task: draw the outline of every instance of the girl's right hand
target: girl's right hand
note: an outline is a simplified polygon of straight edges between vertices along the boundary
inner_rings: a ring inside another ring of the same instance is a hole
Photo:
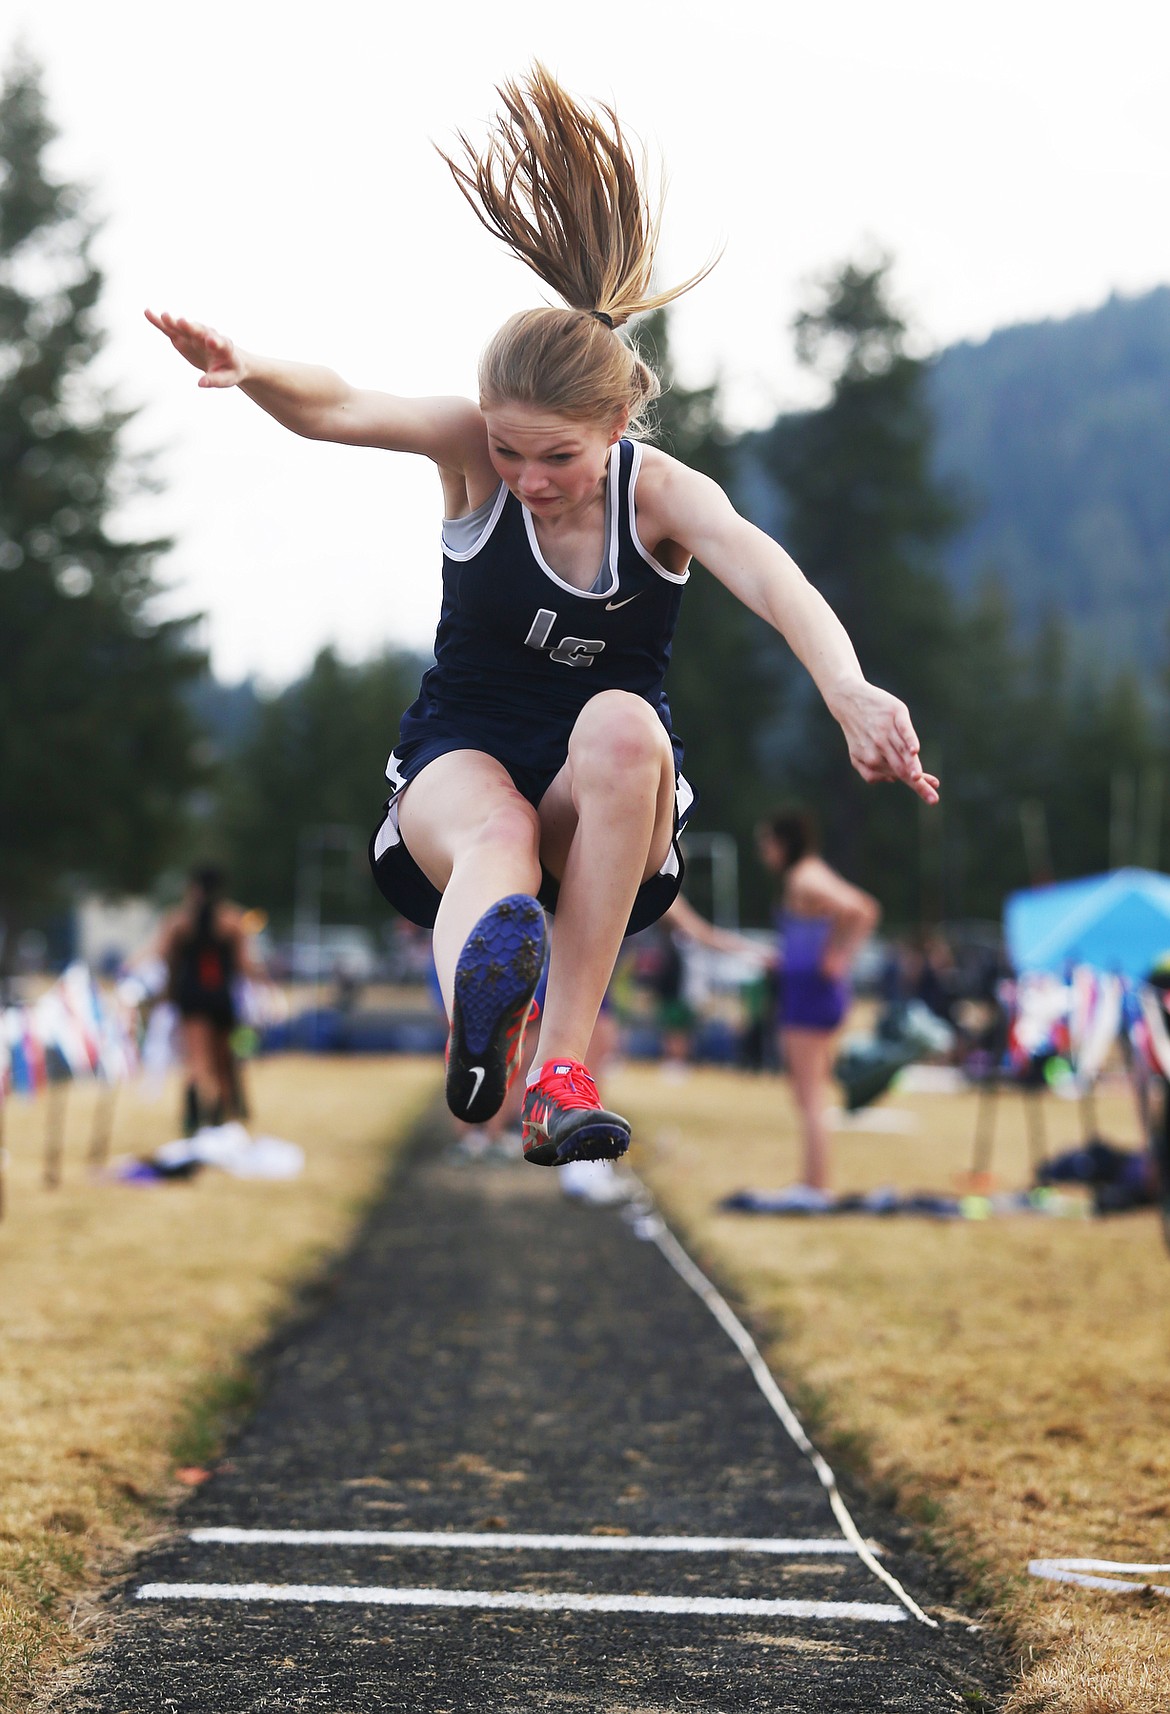
[[[849,949],[845,947],[830,947],[825,949],[819,964],[819,973],[829,981],[837,982],[845,980],[848,976],[853,962]]]
[[[247,373],[243,355],[231,340],[200,323],[147,309],[145,315],[149,322],[169,338],[176,351],[195,367],[203,371],[198,386],[224,388],[237,385],[245,379]]]
[[[939,778],[924,772],[919,757],[919,742],[905,704],[858,675],[830,700],[826,695],[829,708],[843,729],[853,767],[867,783],[901,780],[924,802],[932,806],[939,801]]]

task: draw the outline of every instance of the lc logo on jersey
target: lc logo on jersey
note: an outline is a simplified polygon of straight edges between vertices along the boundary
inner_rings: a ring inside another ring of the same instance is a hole
[[[552,629],[557,620],[557,615],[553,610],[539,609],[525,639],[525,645],[541,651],[548,649],[550,660],[573,667],[585,667],[593,665],[593,658],[604,650],[605,642],[599,638],[590,640],[567,636],[554,645],[550,644]]]

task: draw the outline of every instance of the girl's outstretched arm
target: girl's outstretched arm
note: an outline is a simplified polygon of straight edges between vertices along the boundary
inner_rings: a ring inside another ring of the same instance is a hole
[[[455,398],[407,399],[377,391],[357,389],[327,368],[262,357],[242,349],[227,337],[201,323],[147,309],[146,318],[169,339],[175,350],[202,373],[198,385],[207,388],[238,387],[285,427],[304,437],[416,453],[432,458],[440,467],[465,473],[471,465],[490,467],[481,415],[473,401]]]
[[[938,802],[938,779],[922,771],[919,742],[905,704],[866,680],[845,629],[819,592],[809,583],[789,555],[767,535],[738,514],[718,484],[661,454],[647,462],[646,522],[658,532],[656,539],[673,539],[702,562],[741,601],[780,632],[811,675],[828,707],[844,731],[852,764],[866,781],[902,780],[927,804]]]
[[[705,919],[680,892],[660,920],[697,944],[713,950],[751,957],[762,965],[772,961],[772,952],[770,947],[760,945],[735,932],[722,929]]]

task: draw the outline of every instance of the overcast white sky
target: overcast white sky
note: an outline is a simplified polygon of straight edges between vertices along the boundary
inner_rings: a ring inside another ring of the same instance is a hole
[[[660,271],[666,280],[693,270],[720,241],[727,250],[714,275],[676,308],[675,343],[684,380],[723,379],[729,420],[753,425],[810,396],[792,361],[787,328],[811,278],[875,242],[894,252],[897,289],[925,348],[1097,304],[1112,291],[1137,292],[1170,279],[1170,7],[1162,0],[840,0],[795,6],[783,0],[632,0],[616,5],[339,0],[309,11],[246,0],[170,8],[134,0],[11,0],[0,33],[4,59],[21,37],[41,60],[59,140],[55,170],[88,181],[106,225],[98,254],[109,278],[102,314],[111,336],[106,366],[123,402],[144,405],[137,439],[162,448],[167,491],[133,522],[178,536],[168,568],[177,608],[206,610],[215,670],[229,679],[254,671],[273,684],[300,672],[325,640],[358,657],[392,641],[426,646],[438,612],[438,485],[430,466],[408,458],[299,442],[237,394],[208,394],[140,315],[146,303],[207,319],[255,349],[325,362],[357,382],[403,392],[473,392],[477,351],[507,313],[542,299],[538,284],[476,225],[430,145],[462,127],[481,134],[496,82],[541,56],[575,93],[614,100],[626,123],[660,150],[672,175]]]

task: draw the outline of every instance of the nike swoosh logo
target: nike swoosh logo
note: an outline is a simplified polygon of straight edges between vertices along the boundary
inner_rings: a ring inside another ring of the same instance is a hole
[[[617,602],[607,601],[605,610],[609,611],[618,609],[637,599],[640,591],[633,595]]]
[[[464,1110],[469,1110],[476,1098],[486,1074],[485,1068],[477,1066],[469,1068],[471,1075],[476,1079],[474,1088]]]

